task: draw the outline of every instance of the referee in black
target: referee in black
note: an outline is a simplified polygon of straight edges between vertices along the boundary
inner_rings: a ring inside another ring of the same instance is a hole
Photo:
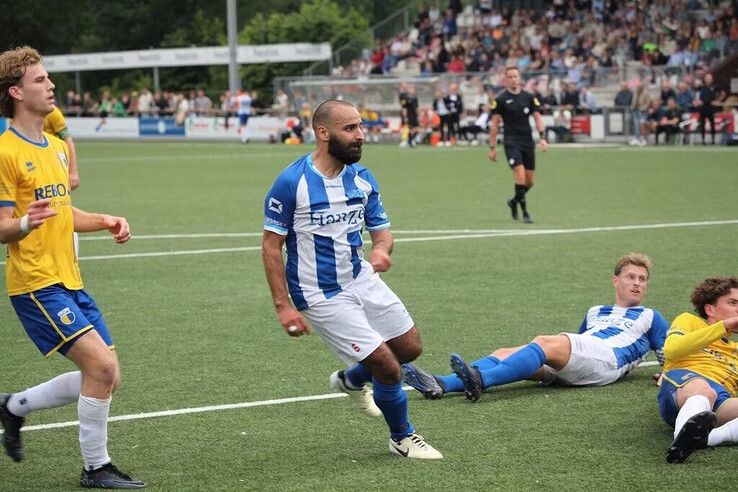
[[[506,67],[507,89],[492,101],[491,107],[492,113],[492,121],[490,126],[489,157],[492,161],[497,161],[496,142],[500,121],[504,122],[504,146],[507,159],[513,173],[515,194],[507,203],[511,210],[512,219],[518,220],[518,205],[522,213],[524,222],[529,224],[533,222],[527,210],[526,194],[535,183],[535,148],[528,116],[533,115],[536,127],[540,136],[540,147],[542,151],[547,151],[548,145],[545,136],[543,120],[540,113],[541,107],[540,102],[530,93],[522,90],[519,69],[514,66]]]
[[[710,124],[710,131],[713,145],[715,145],[715,116],[716,108],[714,103],[716,99],[716,92],[713,86],[713,77],[710,72],[704,75],[703,84],[696,92],[696,97],[694,103],[699,112],[700,133],[701,135],[702,145],[706,145],[706,131],[708,120]]]

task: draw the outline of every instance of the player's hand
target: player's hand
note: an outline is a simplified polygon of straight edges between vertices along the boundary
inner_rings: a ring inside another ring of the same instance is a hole
[[[296,337],[304,335],[309,335],[310,333],[309,325],[301,314],[296,309],[291,306],[287,306],[278,310],[278,314],[279,320],[285,331],[289,336]]]
[[[547,151],[548,147],[548,143],[546,139],[545,138],[541,138],[539,142],[540,148],[542,152],[543,152]]]
[[[663,376],[661,372],[654,373],[653,378],[653,379],[657,385],[657,386],[661,386]]]
[[[723,321],[725,327],[728,332],[733,334],[738,333],[738,316],[733,316],[735,317],[728,318],[724,320]]]
[[[80,183],[80,180],[78,172],[74,171],[76,172],[70,172],[69,177],[70,186],[71,190],[74,190],[78,188]]]
[[[128,241],[131,236],[129,225],[126,218],[106,215],[104,219],[104,224],[107,229],[113,236],[117,244],[122,244]]]
[[[38,200],[30,203],[27,210],[29,230],[34,230],[41,226],[49,218],[56,216],[59,212],[55,209],[49,207],[51,199],[47,198],[46,199]]]
[[[496,149],[495,147],[490,147],[488,155],[490,160],[494,162],[496,162],[497,158],[497,154]]]
[[[384,272],[388,270],[392,265],[392,261],[390,256],[385,250],[381,249],[373,249],[370,255],[370,262],[375,272]]]

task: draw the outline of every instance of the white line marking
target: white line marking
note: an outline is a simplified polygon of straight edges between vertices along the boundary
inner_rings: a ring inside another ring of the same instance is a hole
[[[232,404],[211,405],[200,407],[194,407],[171,410],[148,412],[115,416],[110,417],[107,421],[112,422],[138,420],[161,417],[167,417],[199,413],[267,406],[342,398],[348,396],[346,393],[331,393],[326,394],[257,401],[236,403]],[[79,426],[79,421],[67,421],[45,424],[41,424],[23,427],[22,431],[26,432]],[[639,364],[639,367],[644,367],[658,365],[657,361],[647,361]],[[403,389],[408,391],[415,389],[405,385]],[[0,429],[0,436],[4,432]]]
[[[539,229],[517,230],[485,230],[493,232],[473,232],[469,234],[458,234],[395,239],[395,242],[419,242],[482,238],[566,234],[572,234],[594,232],[619,231],[654,229],[724,225],[738,224],[738,219],[730,219],[729,220],[650,224],[569,229]],[[78,260],[99,260],[173,256],[184,255],[195,255],[217,253],[225,253],[249,251],[259,251],[261,246],[247,247],[221,248],[159,252],[121,254],[111,255],[83,256]],[[262,233],[245,233],[259,235]],[[4,260],[0,265],[5,265]],[[442,230],[434,232],[446,232]]]

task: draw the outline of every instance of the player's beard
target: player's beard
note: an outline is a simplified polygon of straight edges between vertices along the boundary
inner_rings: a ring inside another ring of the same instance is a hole
[[[330,135],[328,143],[328,152],[332,157],[346,165],[350,165],[359,161],[361,157],[361,141],[352,142],[347,144]]]

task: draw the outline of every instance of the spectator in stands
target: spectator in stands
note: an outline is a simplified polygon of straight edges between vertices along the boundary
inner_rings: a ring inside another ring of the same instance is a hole
[[[669,78],[664,78],[661,83],[660,97],[662,106],[666,106],[668,99],[671,98],[676,99],[676,93],[672,87]]]
[[[635,95],[632,108],[633,122],[633,138],[630,142],[631,145],[645,145],[645,141],[640,138],[641,134],[641,125],[646,121],[651,104],[651,97],[647,87],[646,86],[643,81],[639,80],[637,83]]]
[[[707,122],[710,122],[710,129],[713,146],[715,143],[715,117],[716,107],[714,103],[716,99],[717,92],[713,86],[713,77],[711,73],[707,73],[704,77],[702,86],[696,91],[694,105],[699,112],[700,118],[700,129],[702,144],[706,146],[705,134]]]
[[[561,142],[572,142],[571,125],[571,120],[572,116],[571,111],[564,109],[559,109],[553,112],[553,124],[545,127],[546,136],[550,131],[554,133],[556,139],[550,139],[550,141]]]
[[[678,90],[675,97],[675,101],[677,106],[682,112],[691,111],[693,108],[693,95],[691,90],[688,84],[684,81],[680,81],[677,86]]]
[[[589,114],[597,114],[601,113],[601,109],[598,103],[594,94],[589,86],[585,86],[580,89],[580,108],[584,111]]]
[[[152,112],[152,108],[154,107],[153,100],[153,96],[148,88],[144,87],[141,91],[138,101],[138,106],[139,116],[150,116]]]
[[[464,109],[461,93],[460,95],[458,91],[458,84],[454,83],[449,85],[449,94],[444,98],[444,102],[448,110],[449,114],[448,118],[449,124],[449,133],[448,137],[450,142],[455,142],[459,135],[460,119]]]
[[[195,111],[196,115],[201,116],[209,116],[211,112],[212,108],[212,102],[210,98],[206,95],[204,89],[198,89],[197,94],[195,101]]]
[[[665,143],[669,143],[680,132],[681,112],[676,103],[675,98],[671,97],[667,99],[667,104],[666,109],[662,111],[662,115],[658,125],[655,137],[655,142],[657,146],[659,143],[659,134],[664,133],[665,135]]]
[[[71,90],[67,92],[66,103],[66,114],[70,116],[79,116],[82,110],[81,105],[81,98],[75,92]]]
[[[461,126],[459,130],[460,138],[460,142],[469,143],[472,145],[478,145],[479,143],[477,137],[479,133],[487,134],[490,115],[490,109],[488,104],[483,104],[480,108],[477,118],[471,123]],[[469,138],[470,133],[472,138]]]
[[[112,113],[112,103],[110,97],[110,93],[108,90],[104,90],[102,93],[100,102],[98,106],[98,110],[99,116],[104,118],[108,116]]]
[[[362,129],[364,130],[365,138],[365,142],[379,142],[379,137],[383,129],[387,126],[387,122],[381,116],[377,111],[374,111],[367,108],[362,104],[356,106],[360,113]]]
[[[660,98],[654,98],[651,102],[648,110],[647,111],[645,120],[640,125],[640,138],[638,145],[643,146],[647,145],[649,134],[653,133],[656,134],[656,144],[658,144],[658,127],[665,114],[662,108]]]
[[[630,89],[627,81],[622,81],[620,84],[620,89],[616,94],[614,100],[614,105],[617,107],[630,109],[632,105],[633,101],[633,93]]]
[[[574,83],[566,80],[563,84],[564,90],[563,96],[561,102],[561,106],[565,109],[570,111],[574,114],[578,113],[580,104],[579,94]]]
[[[439,129],[441,133],[441,138],[438,142],[438,147],[448,146],[452,144],[449,141],[449,113],[443,93],[440,88],[436,88],[435,96],[433,99],[433,110],[440,120]]]
[[[544,94],[540,97],[541,109],[541,114],[549,115],[553,114],[553,111],[557,108],[559,104],[557,99],[551,87],[546,87]]]

